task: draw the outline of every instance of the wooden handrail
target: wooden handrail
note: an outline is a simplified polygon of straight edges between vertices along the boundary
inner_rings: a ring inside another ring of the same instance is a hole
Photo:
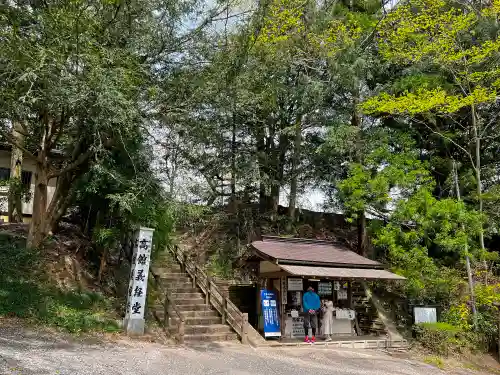
[[[160,280],[160,276],[150,269],[150,273],[153,277],[155,284],[156,289],[160,290],[162,294],[165,298],[162,304],[164,309],[164,314],[163,321],[159,323],[163,325],[164,330],[167,331],[170,326],[170,310],[172,310],[177,316],[179,320],[178,325],[178,334],[177,338],[178,342],[182,344],[184,343],[185,327],[185,318],[182,313],[180,309],[176,304],[170,292],[166,288],[162,287]]]
[[[246,344],[249,342],[248,337],[249,326],[247,313],[242,313],[236,305],[230,301],[228,297],[199,266],[189,259],[188,254],[175,245],[170,248],[174,256],[179,262],[181,266],[189,275],[192,278],[194,287],[198,286],[205,295],[205,299],[206,303],[211,305],[221,314],[223,324],[228,324],[233,328],[240,338],[242,343]]]

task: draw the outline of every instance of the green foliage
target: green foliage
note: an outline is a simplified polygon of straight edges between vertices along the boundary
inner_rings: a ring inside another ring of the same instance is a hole
[[[2,261],[0,265],[0,316],[24,318],[35,323],[40,323],[59,328],[68,332],[77,333],[97,330],[101,331],[114,332],[119,330],[113,309],[114,299],[95,292],[81,291],[63,291],[51,283],[48,279],[43,268],[44,259],[42,254],[34,250],[25,249],[23,240],[3,235],[0,239],[0,247],[2,254]]]
[[[476,350],[481,347],[478,335],[469,331],[465,331],[448,323],[422,323],[424,324],[419,324],[414,327],[419,343],[426,349],[439,355],[447,356],[452,353],[462,353]]]
[[[401,197],[408,197],[420,186],[428,186],[432,181],[424,163],[418,158],[418,154],[414,147],[411,139],[404,134],[388,134],[381,131],[373,133],[374,141],[370,146],[372,150],[367,150],[362,163],[356,162],[350,164],[347,178],[338,184],[341,199],[348,212],[355,216],[358,212],[363,212],[370,208],[376,212],[385,211],[387,206],[392,200],[390,193],[392,188],[398,188]]]
[[[438,356],[426,356],[423,361],[428,364],[438,367],[438,368],[442,369],[444,368],[444,364],[443,359]]]
[[[408,278],[406,285],[408,296],[413,299],[437,302],[444,301],[456,294],[461,283],[459,274],[443,266],[455,267],[456,262],[463,262],[464,255],[477,255],[479,250],[472,240],[480,230],[483,216],[470,209],[462,202],[451,199],[436,199],[426,188],[422,188],[406,200],[402,200],[398,203],[389,223],[378,230],[375,236],[374,244],[386,250],[387,258],[395,270]],[[434,258],[440,259],[439,263],[428,254],[431,249]]]

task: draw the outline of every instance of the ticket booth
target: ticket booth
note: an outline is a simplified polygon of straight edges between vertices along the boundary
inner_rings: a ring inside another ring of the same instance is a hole
[[[365,334],[360,328],[359,319],[365,319],[363,312],[356,308],[358,299],[363,298],[361,283],[372,280],[404,280],[404,277],[397,275],[386,270],[382,264],[359,255],[351,251],[343,245],[324,241],[300,239],[285,239],[277,237],[263,237],[262,241],[256,241],[251,244],[255,254],[259,261],[258,276],[260,289],[272,290],[277,297],[279,304],[279,310],[281,333],[279,340],[303,339],[305,334],[304,325],[303,296],[311,286],[320,298],[322,306],[333,305],[333,329],[332,334],[339,337],[360,336]],[[258,310],[259,322],[258,329],[262,332],[265,322],[265,316]]]

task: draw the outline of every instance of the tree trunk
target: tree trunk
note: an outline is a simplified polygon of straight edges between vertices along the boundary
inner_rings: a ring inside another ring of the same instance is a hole
[[[100,284],[102,280],[102,277],[106,268],[106,265],[108,253],[108,246],[104,246],[103,252],[101,256],[100,264],[98,272],[97,281],[98,284]]]
[[[266,211],[268,204],[267,196],[266,191],[266,185],[265,180],[266,176],[265,153],[266,149],[265,144],[264,135],[263,131],[258,127],[255,135],[256,139],[257,156],[259,171],[259,213],[263,215]]]
[[[11,153],[10,174],[11,182],[8,197],[8,212],[9,222],[18,223],[23,222],[22,201],[21,191],[22,177],[23,152],[18,146],[17,148],[13,143]],[[12,135],[18,145],[22,147],[24,142],[24,137],[22,133],[22,126],[18,121],[13,123]]]
[[[44,152],[41,152],[38,158],[35,175],[35,188],[33,202],[32,220],[30,225],[27,243],[27,247],[32,248],[39,247],[46,236],[48,232],[46,225],[47,221],[47,198],[48,176],[48,167],[45,158]]]
[[[357,224],[357,235],[358,233],[357,250],[358,254],[363,255],[361,256],[366,256],[366,244],[367,240],[366,225],[366,216],[364,211],[362,211],[358,213]]]
[[[272,207],[271,205],[272,215],[272,220],[276,220],[278,215],[278,210],[281,187],[283,183],[285,160],[286,162],[286,153],[288,149],[289,141],[287,134],[282,133],[279,137],[279,144],[274,147],[275,152],[273,152],[274,158],[272,165],[275,167],[272,174],[271,197]]]
[[[475,171],[477,183],[476,184],[476,191],[478,198],[478,210],[481,214],[483,211],[482,183],[481,178],[481,154],[480,150],[481,144],[479,125],[476,114],[475,107],[473,104],[471,107],[471,112],[473,129],[475,141]],[[484,234],[484,229],[481,225],[479,236],[479,242],[481,250],[485,251]],[[483,265],[485,272],[485,282],[487,285],[488,279],[488,266],[487,261],[483,259]]]
[[[288,212],[291,223],[295,221],[296,203],[297,199],[298,177],[297,169],[300,162],[300,158],[302,137],[302,118],[299,118],[295,126],[294,149],[292,158],[291,169],[290,195],[289,198],[289,208]]]
[[[232,128],[231,151],[231,196],[233,200],[235,199],[236,191],[236,148],[237,150],[236,143],[236,130],[235,109],[233,105],[232,120]]]
[[[466,269],[468,278],[469,290],[472,308],[474,328],[477,328],[477,313],[475,300],[474,285],[473,277],[470,262],[470,258],[468,252],[468,247],[466,243],[465,253]],[[462,201],[461,200],[460,190],[458,180],[458,172],[456,164],[453,159],[453,169],[455,184],[456,195],[458,201]],[[462,229],[464,229],[464,226],[462,222]]]

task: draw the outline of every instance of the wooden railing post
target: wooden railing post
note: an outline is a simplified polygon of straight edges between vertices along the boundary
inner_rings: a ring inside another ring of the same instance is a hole
[[[241,332],[241,343],[246,345],[247,343],[248,345],[248,313],[242,313],[242,320],[241,325],[242,323]]]
[[[180,317],[180,319],[178,331],[178,340],[180,344],[184,344],[185,326],[185,322],[183,317]]]
[[[194,267],[193,278],[193,288],[196,288],[196,284],[197,270],[197,266]]]
[[[205,304],[208,305],[210,304],[210,298],[211,284],[211,280],[210,276],[207,276],[207,282],[206,291],[205,300]]]
[[[227,298],[225,294],[226,293],[223,293],[222,298],[222,318],[222,324],[226,324],[227,314]]]
[[[164,312],[164,316],[163,325],[166,330],[169,326],[169,300],[167,294],[168,293],[165,293]]]

